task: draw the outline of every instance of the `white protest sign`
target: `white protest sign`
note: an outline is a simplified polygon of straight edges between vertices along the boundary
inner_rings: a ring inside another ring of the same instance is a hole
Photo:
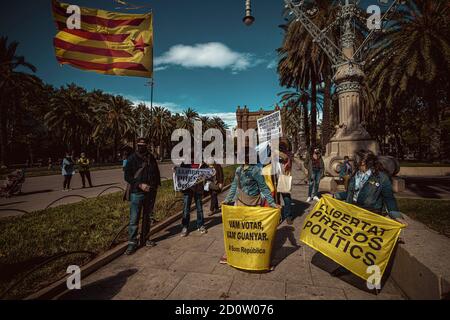
[[[176,167],[175,170],[173,179],[174,183],[174,191],[183,191],[188,189],[203,180],[211,179],[216,173],[214,168],[197,169],[191,168]]]
[[[282,128],[281,115],[280,110],[269,115],[263,117],[257,120],[258,132],[260,142],[265,141],[270,141],[270,140],[282,137]]]

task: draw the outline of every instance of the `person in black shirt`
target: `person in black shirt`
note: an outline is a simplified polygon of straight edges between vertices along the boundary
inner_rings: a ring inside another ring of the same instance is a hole
[[[148,150],[146,139],[140,137],[137,144],[137,150],[127,160],[124,170],[124,176],[126,181],[129,185],[130,191],[130,213],[129,236],[129,243],[125,255],[131,255],[136,251],[138,244],[137,236],[138,232],[139,219],[141,211],[143,215],[143,221],[141,237],[141,245],[146,241],[145,245],[151,247],[155,246],[155,242],[147,239],[149,234],[151,221],[151,215],[155,204],[158,186],[161,186],[161,181],[159,168],[155,158]]]

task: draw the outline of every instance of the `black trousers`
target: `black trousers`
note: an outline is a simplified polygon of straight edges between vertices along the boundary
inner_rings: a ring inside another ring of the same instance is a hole
[[[210,212],[214,212],[220,209],[219,205],[218,196],[218,192],[214,191],[211,191],[210,193],[211,197],[210,208]]]
[[[82,180],[82,184],[84,188],[85,186],[85,180],[87,177],[88,182],[90,187],[92,187],[92,184],[90,171],[80,171],[80,175]]]
[[[70,189],[70,185],[72,177],[72,175],[65,175],[64,177],[63,188],[66,189]]]

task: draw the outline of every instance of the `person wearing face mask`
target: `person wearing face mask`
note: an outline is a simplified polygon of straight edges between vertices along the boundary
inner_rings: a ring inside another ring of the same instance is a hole
[[[151,247],[156,245],[154,241],[147,239],[149,234],[151,221],[151,215],[156,201],[157,189],[161,185],[161,181],[159,168],[155,158],[148,150],[147,143],[145,138],[140,138],[137,142],[137,150],[127,160],[124,170],[124,176],[126,181],[129,185],[130,193],[129,202],[130,200],[130,213],[129,236],[128,248],[124,254],[131,255],[137,250],[138,242],[138,231],[139,219],[142,211],[143,219],[141,237],[141,244]]]

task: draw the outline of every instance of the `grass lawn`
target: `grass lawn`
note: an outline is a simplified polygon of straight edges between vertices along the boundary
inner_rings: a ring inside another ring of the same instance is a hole
[[[450,167],[450,163],[435,163],[425,162],[419,163],[421,162],[416,162],[400,161],[400,166],[403,167]]]
[[[399,198],[398,201],[400,211],[405,213],[410,217],[426,225],[432,229],[450,238],[450,200],[440,200],[418,199],[403,199]]]
[[[0,294],[29,270],[56,254],[75,251],[88,251],[98,255],[108,250],[111,242],[120,229],[128,223],[129,215],[129,203],[122,201],[122,193],[116,193],[35,212],[23,216],[0,219]],[[87,254],[76,254],[59,259],[26,277],[24,281],[9,293],[5,298],[22,298],[44,287],[65,276],[65,272],[68,265],[82,265],[94,258]],[[162,182],[163,186],[159,189],[154,214],[154,220],[160,221],[182,210],[181,193],[174,193],[172,180]],[[224,168],[225,180],[226,184],[230,183],[233,177],[235,166]],[[117,241],[126,241],[127,235],[126,228]]]

